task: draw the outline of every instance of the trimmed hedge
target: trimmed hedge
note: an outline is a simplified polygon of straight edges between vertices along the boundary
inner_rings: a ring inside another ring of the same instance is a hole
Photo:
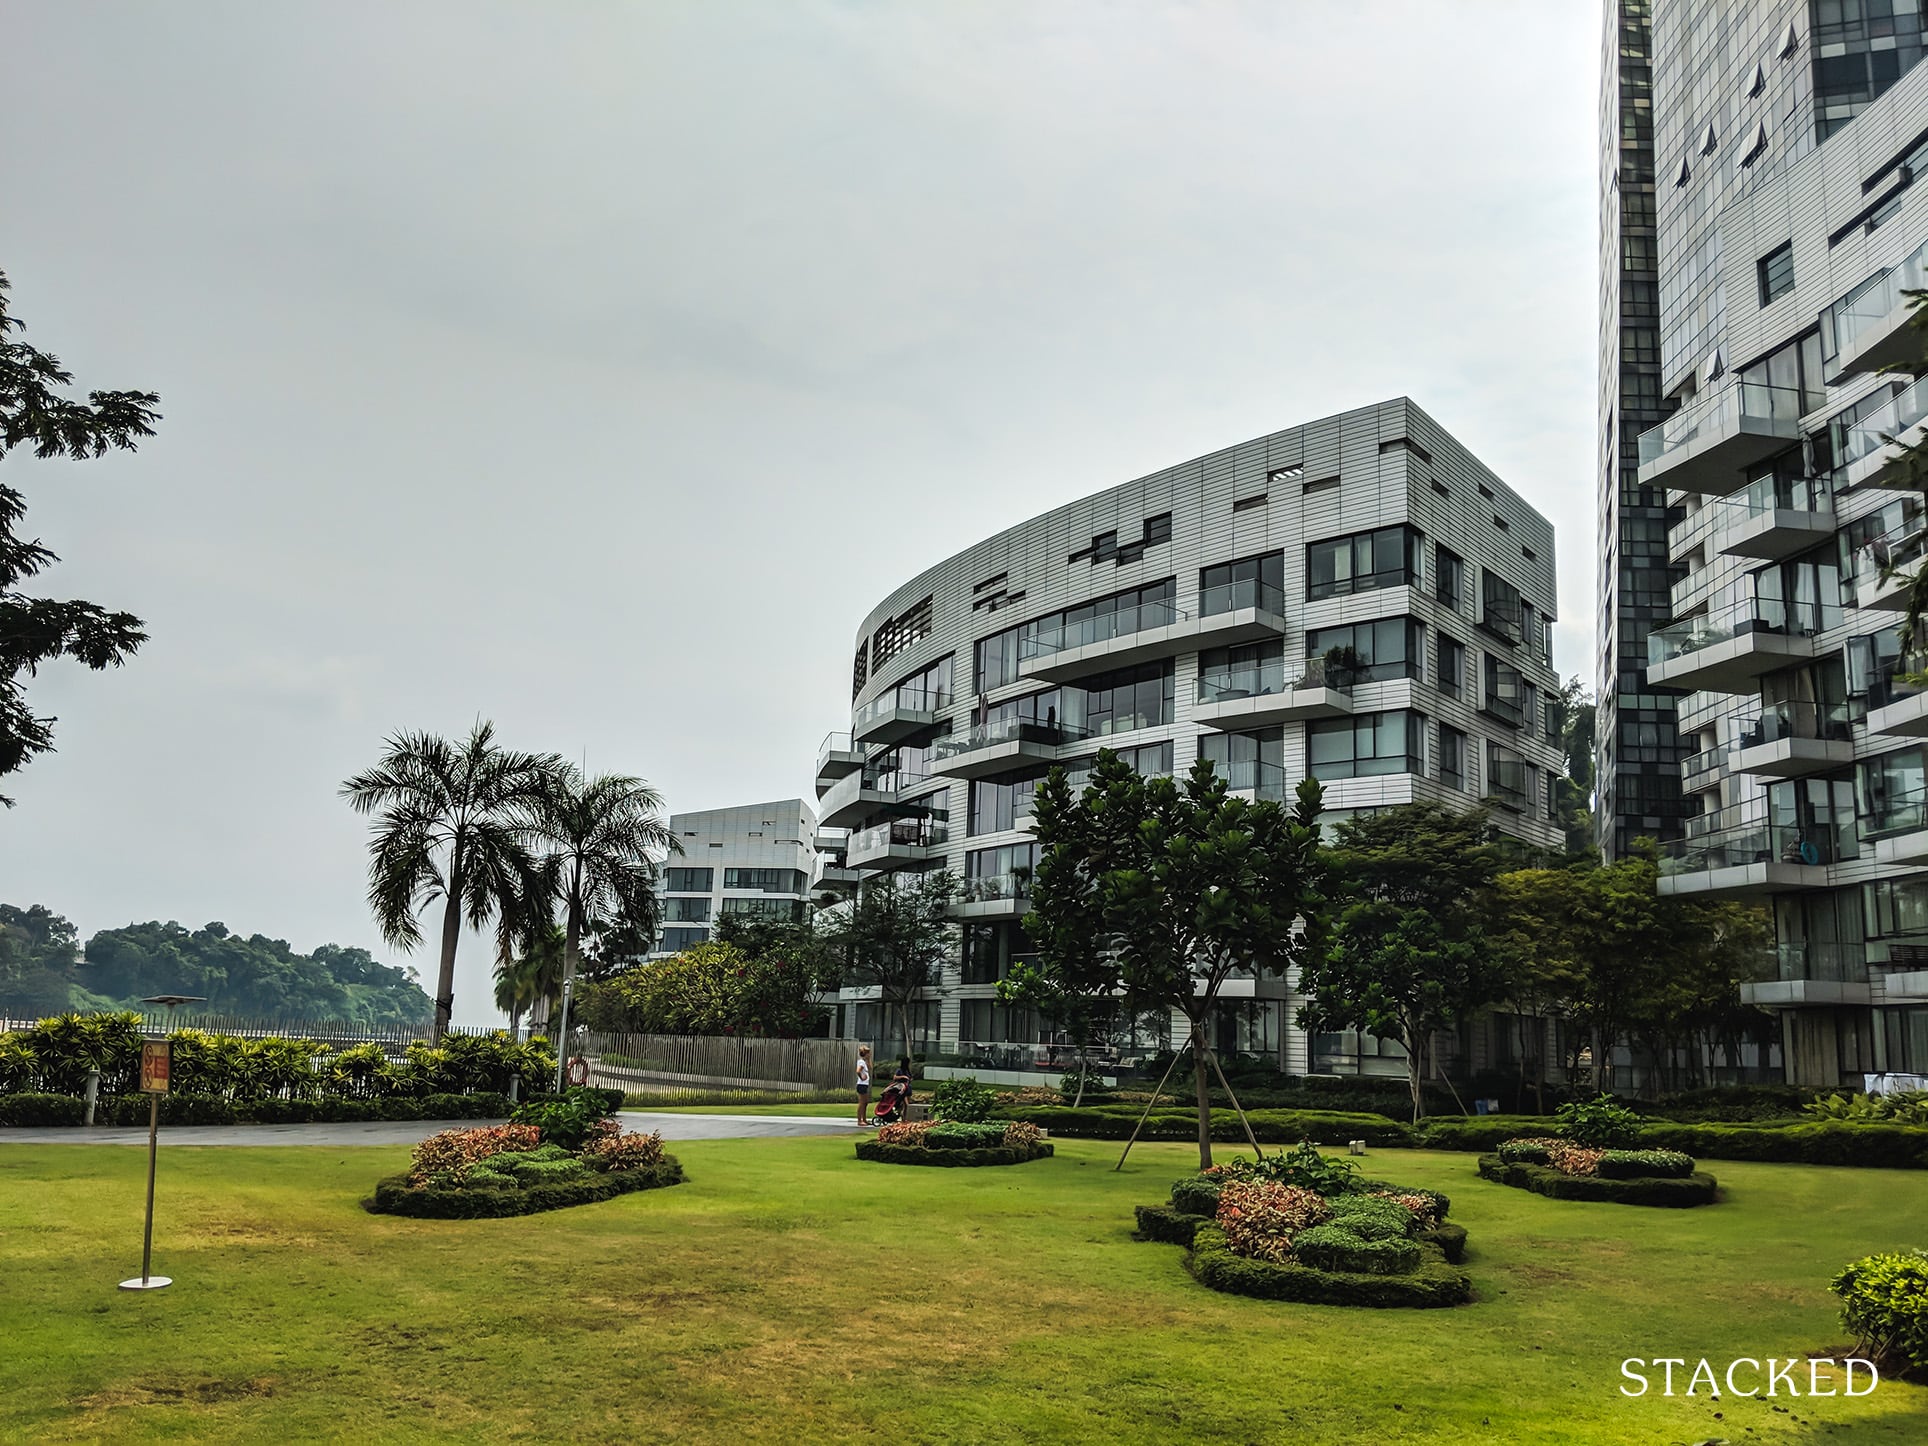
[[[1424,1120],[1412,1133],[1418,1147],[1442,1150],[1491,1152],[1506,1141],[1520,1137],[1540,1137],[1552,1135],[1554,1122],[1550,1117],[1490,1115],[1465,1117],[1445,1117]]]
[[[1556,1199],[1662,1207],[1685,1208],[1716,1203],[1718,1182],[1711,1175],[1696,1173],[1683,1178],[1657,1178],[1616,1179],[1597,1176],[1570,1176],[1552,1168],[1519,1161],[1508,1162],[1496,1154],[1480,1156],[1477,1169],[1482,1178]]]
[[[1172,1208],[1183,1213],[1215,1218],[1222,1186],[1218,1182],[1190,1176],[1173,1183],[1169,1196]]]
[[[951,1167],[970,1167],[1016,1165],[1054,1154],[1053,1144],[1045,1140],[1031,1146],[1005,1146],[978,1148],[935,1148],[886,1144],[874,1139],[864,1139],[856,1142],[855,1148],[858,1159],[888,1164]]]
[[[377,1183],[373,1198],[362,1203],[367,1211],[418,1218],[451,1219],[504,1218],[597,1202],[628,1193],[682,1183],[684,1176],[679,1162],[667,1155],[660,1164],[626,1171],[590,1172],[581,1176],[532,1184],[524,1188],[506,1188],[490,1185],[450,1188],[410,1189],[406,1174],[389,1177]]]
[[[81,1126],[85,1120],[85,1107],[83,1099],[57,1094],[23,1093],[0,1096],[0,1126]],[[96,1116],[111,1112],[112,1101],[101,1100]]]
[[[499,1094],[445,1094],[372,1100],[313,1099],[233,1101],[219,1096],[172,1094],[161,1097],[161,1124],[174,1126],[211,1125],[330,1123],[437,1120],[507,1119],[511,1109],[507,1097]],[[147,1097],[136,1095],[103,1102],[96,1118],[106,1123],[137,1127],[148,1123],[150,1108]]]
[[[1596,1168],[1597,1176],[1614,1179],[1647,1178],[1684,1178],[1693,1174],[1695,1163],[1691,1156],[1677,1151],[1644,1148],[1628,1150],[1608,1150],[1603,1153]]]
[[[1458,1264],[1464,1260],[1467,1243],[1467,1230],[1462,1226],[1451,1224],[1442,1224],[1429,1231],[1423,1231],[1416,1237],[1419,1241],[1437,1246],[1449,1263]]]
[[[1428,1242],[1417,1244],[1418,1266],[1406,1274],[1362,1274],[1314,1269],[1308,1266],[1247,1259],[1231,1251],[1223,1231],[1213,1224],[1201,1224],[1195,1231],[1185,1268],[1201,1283],[1215,1290],[1261,1298],[1323,1304],[1394,1308],[1434,1308],[1461,1304],[1471,1299],[1471,1280],[1448,1263],[1440,1246]]]
[[[1379,1275],[1405,1275],[1417,1269],[1422,1257],[1420,1245],[1404,1236],[1376,1238],[1363,1236],[1353,1228],[1353,1222],[1335,1218],[1331,1223],[1302,1230],[1292,1238],[1291,1251],[1297,1263],[1318,1271]]]
[[[1212,1223],[1212,1217],[1187,1213],[1168,1206],[1141,1206],[1136,1207],[1137,1228],[1136,1239],[1174,1244],[1190,1247],[1196,1230],[1199,1226]]]
[[[1642,1146],[1675,1150],[1700,1158],[1885,1168],[1928,1169],[1928,1127],[1811,1121],[1787,1124],[1650,1124],[1642,1129]]]
[[[1335,1145],[1362,1138],[1370,1146],[1403,1146],[1412,1144],[1409,1128],[1381,1115],[1330,1111],[1248,1110],[1254,1134],[1262,1144],[1295,1143],[1308,1139],[1320,1144]],[[1019,1106],[1001,1111],[1000,1118],[1032,1122],[1056,1135],[1070,1138],[1129,1139],[1143,1107],[1106,1105],[1074,1109],[1066,1106]],[[1196,1109],[1162,1108],[1153,1110],[1138,1138],[1142,1140],[1196,1141],[1198,1128]],[[1244,1143],[1246,1136],[1236,1111],[1214,1109],[1211,1134],[1214,1141]]]

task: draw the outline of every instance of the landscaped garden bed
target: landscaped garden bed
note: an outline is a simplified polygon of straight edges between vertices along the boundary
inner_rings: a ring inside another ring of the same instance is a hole
[[[1325,1159],[1308,1143],[1298,1149],[1253,1161],[1241,1159],[1175,1182],[1168,1206],[1138,1206],[1139,1238],[1185,1245],[1187,1270],[1203,1284],[1216,1290],[1264,1298],[1326,1304],[1424,1308],[1457,1305],[1471,1300],[1471,1281],[1456,1267],[1465,1255],[1466,1231],[1445,1221],[1450,1201],[1442,1194],[1361,1179],[1347,1161]]]
[[[961,1167],[1015,1165],[1052,1155],[1053,1147],[1036,1126],[1021,1122],[908,1122],[880,1127],[875,1137],[856,1142],[857,1158],[886,1164]]]
[[[1668,1207],[1691,1207],[1715,1203],[1719,1192],[1714,1176],[1695,1171],[1691,1156],[1668,1150],[1594,1150],[1555,1137],[1508,1140],[1497,1153],[1480,1156],[1477,1169],[1483,1178],[1557,1199]]]

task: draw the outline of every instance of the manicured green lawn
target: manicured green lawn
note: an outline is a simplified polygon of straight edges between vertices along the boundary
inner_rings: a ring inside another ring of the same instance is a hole
[[[756,1104],[734,1105],[729,1104],[625,1105],[625,1111],[652,1113],[806,1117],[856,1120],[854,1094],[847,1104],[823,1103],[801,1104]]]
[[[1477,1180],[1471,1155],[1386,1151],[1370,1162],[1374,1173],[1451,1193],[1454,1217],[1471,1230],[1477,1304],[1413,1314],[1274,1304],[1213,1295],[1187,1278],[1177,1248],[1131,1241],[1131,1204],[1158,1200],[1189,1158],[1184,1145],[1140,1146],[1121,1176],[1114,1144],[1061,1141],[1057,1158],[1002,1170],[923,1170],[858,1163],[847,1138],[683,1143],[690,1184],[520,1221],[428,1222],[365,1215],[357,1200],[406,1158],[402,1149],[176,1148],[163,1152],[156,1266],[179,1283],[151,1296],[117,1293],[114,1283],[138,1269],[143,1150],[100,1146],[0,1146],[0,1439],[444,1440],[1032,1442],[1698,1442],[1922,1442],[1928,1390],[1885,1382],[1868,1400],[1623,1399],[1618,1364],[1627,1356],[1794,1356],[1843,1344],[1824,1281],[1846,1259],[1928,1237],[1928,1175],[1713,1162],[1729,1202],[1682,1212],[1561,1203]]]

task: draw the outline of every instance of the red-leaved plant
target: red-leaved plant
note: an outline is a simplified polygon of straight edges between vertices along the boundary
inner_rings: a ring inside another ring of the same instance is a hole
[[[539,1130],[533,1125],[510,1125],[444,1131],[430,1137],[417,1146],[412,1156],[409,1177],[411,1186],[422,1187],[434,1176],[450,1176],[457,1181],[478,1163],[500,1153],[534,1149],[539,1142]]]
[[[1331,1212],[1325,1199],[1312,1190],[1265,1181],[1236,1179],[1224,1185],[1220,1193],[1216,1222],[1225,1232],[1230,1249],[1241,1256],[1285,1264],[1291,1260],[1291,1240],[1298,1232],[1329,1220]]]

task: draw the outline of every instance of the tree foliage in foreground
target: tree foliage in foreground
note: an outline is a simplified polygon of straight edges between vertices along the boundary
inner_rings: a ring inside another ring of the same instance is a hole
[[[26,497],[11,485],[0,485],[0,779],[19,770],[32,758],[53,749],[52,717],[34,715],[25,698],[25,683],[43,663],[67,657],[97,671],[122,664],[147,638],[140,618],[88,602],[27,596],[20,587],[59,560],[52,551],[19,533],[26,514]],[[157,394],[136,391],[92,391],[83,403],[62,393],[74,380],[55,357],[20,340],[23,323],[8,310],[9,281],[0,271],[0,462],[20,448],[41,459],[96,459],[110,450],[134,451],[159,418]]]
[[[835,987],[835,961],[800,925],[798,934],[790,939],[766,940],[755,954],[734,943],[709,939],[671,958],[633,965],[607,980],[582,985],[576,1017],[588,1028],[601,1032],[796,1038],[817,1034],[825,1013],[816,1001],[823,990]]]
[[[903,1054],[911,1053],[909,1011],[922,992],[939,984],[944,964],[952,957],[959,933],[949,914],[957,889],[955,877],[944,870],[919,875],[885,874],[867,881],[849,907],[825,914],[819,930],[834,952],[845,986],[874,987],[887,1016],[895,1011]]]
[[[1278,974],[1310,957],[1322,944],[1325,908],[1317,823],[1322,798],[1316,780],[1302,782],[1293,808],[1235,797],[1205,759],[1183,780],[1143,777],[1109,750],[1101,750],[1086,788],[1075,798],[1059,769],[1038,788],[1035,813],[1039,860],[1026,927],[1038,949],[1038,987],[1060,997],[1091,995],[1121,998],[1127,1009],[1182,1013],[1190,1023],[1201,1168],[1211,1164],[1209,1023],[1224,983],[1237,973]]]

